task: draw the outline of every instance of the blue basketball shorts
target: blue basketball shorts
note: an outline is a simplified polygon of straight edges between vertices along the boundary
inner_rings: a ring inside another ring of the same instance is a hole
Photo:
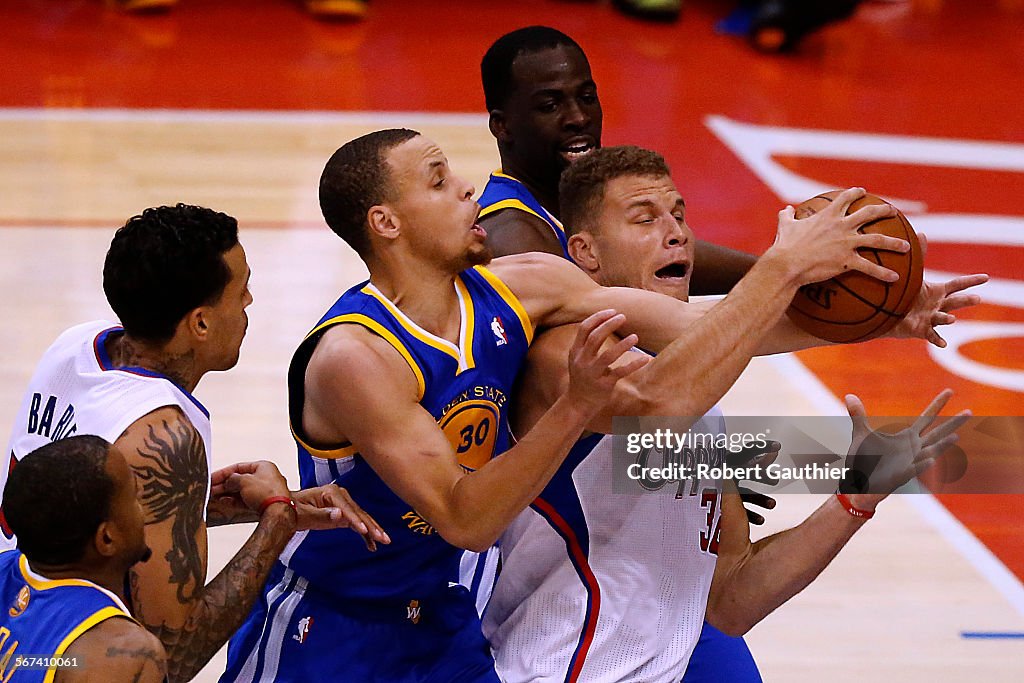
[[[314,682],[325,681],[344,683],[500,683],[470,593],[463,586],[455,586],[430,599],[412,601],[408,604],[356,603],[319,591],[302,578],[278,562],[248,618],[229,643],[227,667],[219,682],[224,683]]]

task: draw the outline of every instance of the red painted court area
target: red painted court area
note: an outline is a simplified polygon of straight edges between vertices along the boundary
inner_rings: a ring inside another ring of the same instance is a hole
[[[24,0],[0,5],[0,24],[5,27],[0,75],[0,107],[145,108],[483,112],[478,63],[489,43],[507,30],[534,23],[553,25],[575,37],[589,54],[605,109],[604,144],[631,143],[658,149],[670,160],[697,233],[734,247],[760,252],[770,243],[782,198],[705,124],[711,114],[758,126],[1006,144],[1012,157],[1024,144],[1024,96],[1019,86],[1024,67],[1024,3],[1019,0],[867,2],[854,19],[811,37],[797,56],[775,57],[756,54],[737,38],[716,33],[715,25],[734,3],[689,0],[677,25],[653,26],[622,17],[605,4],[540,0],[508,2],[440,0],[374,0],[368,21],[353,25],[323,23],[310,18],[292,0],[182,0],[174,13],[153,17],[131,17],[107,9],[100,0]],[[956,152],[931,163],[830,157],[827,142],[817,155],[779,153],[772,158],[782,168],[830,186],[864,185],[877,194],[920,201],[929,213],[1024,217],[1024,171],[966,163]],[[799,356],[835,394],[859,393],[873,414],[914,415],[941,387],[957,390],[956,405],[987,415],[1020,415],[1023,407],[1021,391],[974,381],[943,368],[919,348],[907,353],[905,344],[884,342],[863,346],[805,352]],[[942,501],[1019,576],[1024,576],[1024,500],[1002,496],[946,496]],[[932,240],[927,267],[949,273],[987,272],[1010,285],[1023,286],[1021,236],[999,243],[977,243],[966,220],[963,240]],[[1024,371],[1024,340],[1013,336],[964,345],[965,357],[1018,372]],[[1021,299],[984,306],[962,315],[964,320],[1024,322]]]

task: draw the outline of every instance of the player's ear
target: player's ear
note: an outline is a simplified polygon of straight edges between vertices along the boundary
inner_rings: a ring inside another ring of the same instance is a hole
[[[208,310],[206,306],[200,306],[188,312],[179,325],[179,329],[183,324],[191,336],[201,339],[205,338],[209,332],[209,323],[207,314]]]
[[[383,205],[374,205],[368,210],[367,217],[367,223],[369,232],[385,239],[395,239],[400,235],[401,223],[400,219],[390,207]]]
[[[98,527],[94,535],[94,545],[98,554],[102,557],[113,557],[117,552],[120,536],[117,530],[111,526],[110,520],[101,523]]]
[[[510,137],[507,130],[504,112],[498,109],[494,109],[489,112],[489,129],[493,137],[500,143],[506,143],[510,141]]]
[[[597,247],[590,233],[584,231],[570,236],[568,240],[568,251],[573,260],[587,273],[595,273],[600,267],[599,255],[597,252]]]

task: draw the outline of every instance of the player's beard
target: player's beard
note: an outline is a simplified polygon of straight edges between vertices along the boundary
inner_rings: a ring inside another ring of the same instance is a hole
[[[455,261],[453,271],[457,273],[472,267],[480,265],[487,265],[493,258],[493,254],[489,247],[482,243],[480,244],[474,244]]]

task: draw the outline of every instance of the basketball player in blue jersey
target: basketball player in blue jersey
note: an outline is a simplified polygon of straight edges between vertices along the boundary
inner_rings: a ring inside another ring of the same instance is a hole
[[[745,511],[735,495],[724,500],[718,482],[702,482],[682,496],[654,494],[614,495],[610,430],[612,415],[701,415],[722,396],[693,392],[691,360],[672,344],[643,369],[620,382],[601,416],[587,427],[594,433],[582,438],[537,500],[517,518],[500,540],[503,567],[483,620],[484,632],[494,647],[498,674],[507,683],[541,680],[676,683],[684,675],[713,681],[760,678],[748,658],[729,657],[716,647],[714,656],[692,661],[706,609],[709,621],[733,634],[741,633],[812,581],[871,514],[884,495],[835,497],[796,528],[751,545]],[[693,235],[685,220],[685,206],[660,155],[634,147],[603,148],[573,165],[563,176],[561,193],[565,215],[571,219],[569,247],[576,263],[601,285],[642,288],[686,300],[694,260]],[[522,436],[551,405],[566,381],[565,350],[576,330],[568,325],[542,334],[531,348],[518,395],[514,396],[513,433]],[[953,431],[966,419],[964,414],[922,435],[914,433],[916,450],[906,460],[922,466],[954,441]],[[977,303],[977,297],[957,293],[975,280],[967,276],[951,288],[938,308],[950,310]],[[860,439],[868,432],[859,400],[847,399]],[[698,423],[699,433],[720,432],[721,413],[710,413]],[[950,397],[945,391],[926,410],[921,428],[930,422]],[[945,316],[927,314],[904,322],[906,326],[949,322]],[[889,491],[917,471],[906,468],[898,479],[871,490]],[[694,674],[687,670],[688,659],[701,669]]]
[[[168,655],[168,675],[171,681],[189,681],[236,631],[278,555],[297,528],[351,526],[373,544],[387,538],[338,486],[291,493],[283,476],[271,462],[242,463],[212,472],[211,415],[192,393],[206,372],[228,370],[236,364],[247,327],[246,308],[253,302],[248,285],[250,272],[234,218],[208,208],[181,205],[147,209],[116,232],[104,262],[103,289],[121,324],[103,320],[79,324],[62,333],[41,358],[27,388],[11,432],[9,447],[0,454],[0,482],[38,447],[74,434],[93,434],[115,444],[139,478],[152,558],[131,568],[132,609],[139,621],[161,638]],[[207,526],[256,521],[251,535],[218,576],[207,585]],[[3,534],[0,545],[12,546],[12,532],[0,518]]]
[[[12,472],[4,491],[2,511],[18,538],[18,549],[0,552],[0,680],[24,683],[50,681],[61,683],[92,681],[155,683],[165,681],[166,657],[161,641],[135,621],[126,606],[127,570],[152,555],[145,542],[143,511],[136,495],[136,482],[123,456],[107,442],[95,436],[73,436],[41,447]],[[58,669],[39,664],[34,658],[53,658],[62,664]]]
[[[532,25],[501,36],[487,51],[480,66],[490,130],[496,140],[502,168],[492,174],[480,197],[482,226],[488,231],[488,244],[496,256],[541,251],[569,257],[564,226],[560,220],[558,185],[561,172],[574,161],[601,147],[603,114],[597,86],[584,51],[572,38],[552,28]],[[724,294],[750,269],[756,257],[699,240],[696,247],[699,266],[693,273],[693,294]]]
[[[336,150],[321,176],[320,201],[326,221],[365,261],[371,278],[343,295],[312,330],[295,355],[289,372],[290,410],[304,485],[332,481],[358,490],[360,503],[388,532],[393,544],[372,554],[340,533],[316,531],[297,535],[282,554],[252,615],[230,644],[226,681],[310,680],[363,681],[496,681],[473,601],[458,583],[461,549],[485,550],[539,493],[621,376],[634,372],[645,359],[608,366],[636,341],[656,352],[673,343],[689,361],[694,395],[718,395],[730,386],[754,353],[796,349],[820,343],[788,322],[782,314],[798,287],[850,268],[891,282],[896,275],[858,256],[857,246],[905,251],[905,241],[856,232],[861,224],[892,214],[890,206],[867,207],[846,217],[845,210],[864,190],[850,189],[824,212],[797,222],[790,207],[780,213],[777,241],[727,298],[714,306],[696,306],[647,291],[600,287],[566,259],[544,254],[515,255],[491,262],[471,185],[454,173],[440,147],[412,130],[385,130],[359,137]],[[570,354],[570,383],[528,435],[507,449],[507,413],[527,347],[537,330],[582,321]],[[614,330],[630,335],[601,354],[595,350]]]

